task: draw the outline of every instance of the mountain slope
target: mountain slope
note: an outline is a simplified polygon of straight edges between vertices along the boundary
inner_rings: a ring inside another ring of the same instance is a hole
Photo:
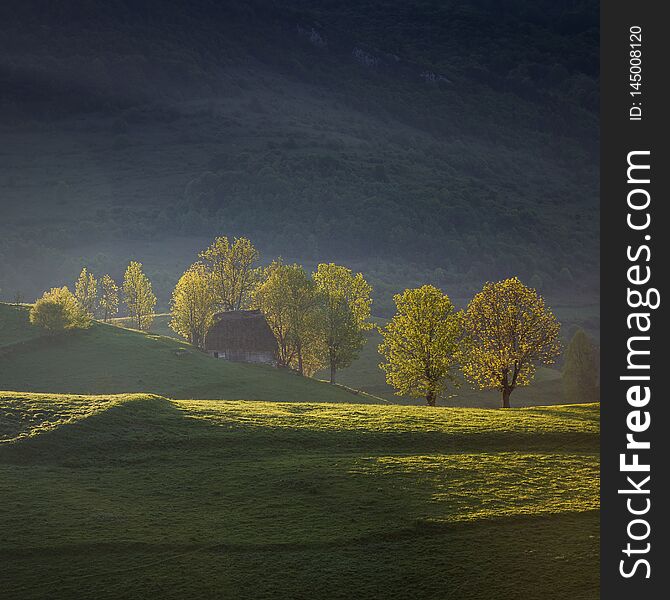
[[[402,286],[431,280],[455,295],[467,295],[484,280],[517,274],[554,296],[597,293],[598,253],[597,2],[576,2],[558,8],[555,3],[415,2],[254,1],[234,6],[207,0],[134,3],[118,0],[53,7],[32,0],[1,18],[0,99],[4,155],[0,165],[0,196],[3,207],[0,244],[0,285],[6,298],[21,290],[29,299],[47,286],[72,279],[84,263],[118,277],[130,257],[145,261],[164,306],[177,276],[215,234],[249,235],[269,259],[276,254],[305,261],[341,260],[366,271],[375,284],[380,314],[389,314],[391,293]]]

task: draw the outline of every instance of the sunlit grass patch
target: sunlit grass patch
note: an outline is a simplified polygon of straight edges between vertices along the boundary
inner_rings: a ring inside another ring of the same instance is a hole
[[[526,409],[494,410],[346,404],[243,401],[172,400],[153,395],[95,396],[0,393],[0,415],[9,408],[34,427],[0,444],[0,505],[3,585],[13,597],[40,598],[57,589],[66,598],[110,597],[106,590],[122,590],[125,597],[162,597],[160,589],[170,589],[179,598],[216,597],[254,598],[303,597],[305,590],[324,598],[336,587],[344,598],[358,597],[362,590],[374,597],[487,599],[494,597],[550,598],[556,586],[570,587],[572,599],[594,600],[598,585],[598,405],[576,405]],[[499,575],[514,573],[514,586]],[[34,415],[37,409],[49,415],[41,421]],[[549,573],[538,584],[537,569]]]
[[[192,417],[219,425],[234,424],[248,426],[329,431],[350,431],[387,433],[418,432],[473,433],[502,432],[500,431],[540,434],[544,432],[553,434],[574,432],[599,433],[599,405],[566,405],[497,411],[487,409],[423,407],[384,405],[331,404],[327,403],[257,403],[252,406],[242,401],[217,402],[207,401],[174,401],[175,405]]]
[[[132,400],[141,396],[125,395],[101,397],[49,394],[29,394],[18,392],[0,392],[0,443],[19,439],[39,434],[82,419],[103,411],[112,406],[121,402]]]
[[[599,509],[599,462],[597,454],[546,454],[515,452],[479,453],[461,454],[396,456],[382,456],[360,461],[353,472],[371,478],[387,478],[407,490],[413,485],[430,490],[430,500],[426,505],[426,520],[433,522],[455,522],[518,515],[534,515]]]

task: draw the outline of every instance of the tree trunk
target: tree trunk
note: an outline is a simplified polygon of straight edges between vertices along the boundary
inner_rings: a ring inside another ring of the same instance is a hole
[[[335,384],[335,380],[336,368],[335,364],[331,360],[330,369],[330,384]]]
[[[431,391],[426,394],[426,398],[427,404],[428,406],[435,407],[436,405],[436,395],[435,393]]]
[[[304,371],[302,355],[301,349],[298,349],[298,371],[301,376],[304,376]]]
[[[510,397],[512,390],[511,388],[504,388],[502,392],[502,400],[501,407],[504,408],[510,408]]]

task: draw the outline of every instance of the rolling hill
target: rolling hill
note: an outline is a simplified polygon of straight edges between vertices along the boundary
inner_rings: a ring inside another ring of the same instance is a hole
[[[386,383],[384,372],[378,367],[382,359],[377,350],[381,337],[375,330],[367,334],[368,341],[353,364],[338,373],[337,380],[347,388],[367,393],[395,404],[423,404],[422,399],[400,397],[395,394],[393,388]],[[565,398],[559,369],[540,367],[537,372],[535,380],[530,386],[518,388],[513,394],[513,405],[517,407],[560,404],[568,402],[579,402],[579,399]],[[473,388],[463,381],[459,388],[451,387],[447,398],[440,400],[439,404],[443,406],[499,408],[500,402],[499,394],[493,390],[484,391]],[[163,336],[179,338],[169,327],[170,314],[157,314],[151,328],[151,332]],[[569,309],[561,306],[556,312],[561,317],[568,333],[574,328]],[[316,379],[327,380],[329,375],[326,369],[315,374]],[[122,326],[127,325],[129,319],[119,318],[113,321]],[[597,311],[597,307],[583,307],[583,314],[589,315],[589,309]],[[377,324],[384,325],[385,319],[373,318]],[[569,338],[563,341],[568,343]]]
[[[90,329],[69,332],[63,335],[51,337],[38,334],[39,330],[28,323],[28,307],[0,304],[0,389],[52,393],[105,394],[143,392],[182,398],[347,402],[378,402],[382,400],[364,393],[358,394],[311,379],[303,378],[286,371],[264,366],[243,364],[213,359],[185,343],[168,337],[140,332],[94,321]]]
[[[487,600],[493,597],[544,600],[560,589],[562,597],[591,600],[598,596],[598,471],[599,417],[597,405],[576,405],[502,411],[351,404],[170,400],[155,395],[79,396],[48,394],[0,393],[0,493],[1,497],[0,570],[5,594],[17,598],[178,598],[229,597],[260,600],[275,598]]]

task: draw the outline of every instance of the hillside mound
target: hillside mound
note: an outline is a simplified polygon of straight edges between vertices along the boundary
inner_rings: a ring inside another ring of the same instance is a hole
[[[598,405],[578,405],[498,410],[318,403],[170,400],[150,395],[118,398],[0,394],[0,412],[29,415],[31,406],[81,416],[31,436],[0,444],[0,479],[4,510],[0,555],[4,588],[10,597],[33,598],[174,598],[233,597],[243,599],[298,598],[444,598],[444,590],[467,590],[468,599],[519,598],[534,600],[551,597],[558,588],[576,600],[598,597]]]
[[[0,389],[33,392],[76,394],[109,394],[152,393],[173,398],[238,399],[280,401],[342,402],[372,402],[381,401],[367,394],[354,394],[344,389],[267,366],[243,364],[214,359],[186,343],[175,339],[94,322],[91,328],[53,336],[36,336],[21,344],[16,344],[0,358]],[[34,329],[27,321],[28,308],[0,304],[0,320],[8,313],[18,323],[23,319],[20,329],[23,335]],[[4,342],[5,328],[0,330],[0,347]]]

